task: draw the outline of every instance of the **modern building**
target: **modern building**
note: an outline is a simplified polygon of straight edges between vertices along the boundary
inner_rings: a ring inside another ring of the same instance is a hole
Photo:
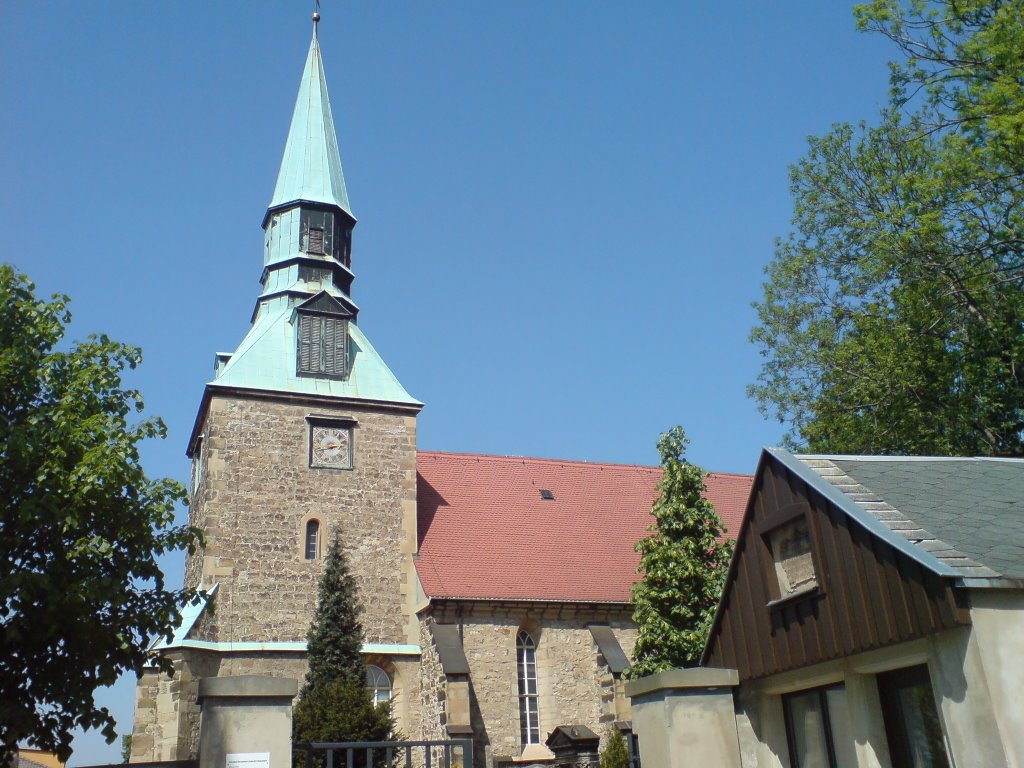
[[[204,529],[207,543],[186,562],[186,583],[207,590],[207,601],[190,609],[172,639],[154,647],[177,669],[173,679],[149,671],[138,683],[132,762],[195,758],[199,742],[199,679],[252,674],[302,679],[305,672],[305,638],[314,609],[325,543],[339,534],[363,604],[367,681],[380,699],[390,698],[403,735],[427,739],[472,736],[481,763],[550,762],[554,755],[544,742],[562,726],[602,733],[611,724],[629,729],[629,708],[619,681],[634,641],[629,592],[639,561],[633,543],[646,534],[660,470],[646,467],[417,451],[416,418],[422,406],[398,381],[363,331],[352,290],[354,217],[346,190],[315,25],[280,169],[266,216],[261,285],[246,336],[232,353],[217,353],[214,377],[205,387],[187,452],[193,463],[190,523]],[[729,530],[736,530],[752,478],[738,475],[712,475],[707,490]]]

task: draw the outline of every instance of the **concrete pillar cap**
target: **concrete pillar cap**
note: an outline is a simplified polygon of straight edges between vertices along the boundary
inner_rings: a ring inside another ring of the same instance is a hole
[[[628,681],[623,689],[627,697],[634,698],[658,691],[733,687],[739,685],[738,670],[699,667],[668,670],[636,680]]]
[[[231,697],[294,698],[298,693],[298,681],[293,679],[251,675],[242,676],[212,677],[199,679],[198,698]]]

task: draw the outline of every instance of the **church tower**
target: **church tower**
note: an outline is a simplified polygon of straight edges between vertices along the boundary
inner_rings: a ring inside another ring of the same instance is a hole
[[[345,185],[314,16],[314,29],[272,198],[263,220],[264,238],[261,284],[248,332],[233,353],[217,353],[214,378],[206,385],[187,451],[192,463],[190,523],[205,530],[206,542],[186,563],[186,583],[209,592],[207,604],[190,608],[174,638],[156,647],[176,665],[173,683],[152,673],[139,681],[132,761],[188,759],[196,755],[198,729],[197,682],[200,677],[253,674],[301,678],[305,670],[305,643],[328,542],[341,539],[362,600],[367,659],[379,687],[392,687],[398,721],[413,723],[418,700],[419,630],[416,618],[417,583],[413,562],[416,546],[416,417],[422,406],[400,384],[358,326],[359,309],[353,299],[352,235],[355,224]]]

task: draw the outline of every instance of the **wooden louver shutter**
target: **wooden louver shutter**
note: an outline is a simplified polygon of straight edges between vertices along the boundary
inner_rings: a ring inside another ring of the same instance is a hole
[[[347,327],[345,320],[340,318],[324,318],[324,324],[323,345],[324,373],[331,376],[344,376],[345,372]]]
[[[334,377],[344,377],[346,372],[347,344],[347,322],[345,318],[327,317],[300,313],[298,331],[298,373],[319,374]]]
[[[311,227],[308,232],[308,243],[307,252],[313,254],[324,254],[324,230],[319,228],[313,228]]]
[[[299,314],[298,352],[298,372],[303,373],[316,373],[321,371],[320,349],[321,345],[321,318],[316,316]]]

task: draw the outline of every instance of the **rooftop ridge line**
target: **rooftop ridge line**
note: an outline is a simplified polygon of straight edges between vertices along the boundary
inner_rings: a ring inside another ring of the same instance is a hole
[[[614,467],[652,471],[661,471],[661,467],[656,465],[646,465],[617,462],[600,462],[575,459],[554,458],[496,454],[430,450],[417,449],[417,456],[434,457],[457,457],[526,463],[530,462],[556,464],[568,464],[595,467]],[[709,471],[708,474],[717,477],[753,478],[752,474]]]

